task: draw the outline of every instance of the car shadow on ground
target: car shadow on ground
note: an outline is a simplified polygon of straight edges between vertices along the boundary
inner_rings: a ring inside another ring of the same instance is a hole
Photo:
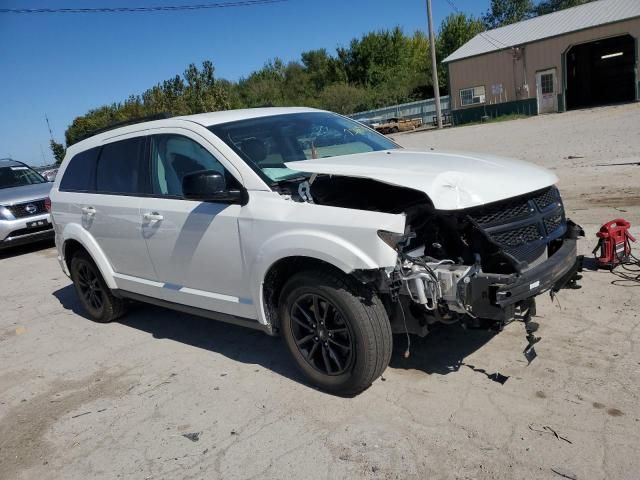
[[[136,302],[132,302],[126,315],[117,321],[121,324],[150,334],[157,339],[167,339],[220,354],[238,362],[258,365],[300,383],[304,383],[304,377],[298,372],[279,337],[271,337],[259,331],[226,323]],[[78,315],[87,318],[78,300],[73,285],[69,285],[52,293],[64,308],[72,311]]]
[[[259,331],[149,305],[134,302],[125,316],[117,321],[122,325],[149,333],[155,338],[173,340],[184,344],[218,353],[230,359],[244,363],[259,365],[294,381],[306,384],[305,379],[295,366],[284,344],[279,337],[271,337]],[[394,347],[390,368],[418,370],[430,374],[445,375],[459,370],[464,358],[483,346],[493,337],[493,333],[481,330],[466,330],[457,325],[446,326],[442,325],[424,338],[411,335],[411,354],[409,358],[403,358],[407,343],[405,335],[394,335]],[[83,317],[87,318],[78,301],[73,285],[69,285],[52,293],[63,307]]]
[[[394,345],[390,368],[422,371],[428,374],[445,375],[459,370],[465,358],[485,345],[495,336],[495,332],[482,329],[464,329],[459,323],[450,325],[434,325],[433,330],[425,337],[411,336],[410,354],[408,358],[404,358],[407,347],[407,340],[406,335],[394,335]]]
[[[37,242],[0,249],[0,260],[8,259],[14,257],[36,252],[54,247],[54,242],[51,238],[51,240],[41,240]]]

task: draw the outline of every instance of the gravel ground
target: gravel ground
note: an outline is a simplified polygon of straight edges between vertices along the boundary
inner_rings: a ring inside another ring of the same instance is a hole
[[[0,252],[0,479],[61,479],[285,478],[578,479],[636,479],[640,470],[640,316],[640,290],[603,271],[586,271],[581,290],[563,291],[556,302],[541,296],[538,311],[542,340],[536,347],[539,356],[529,366],[521,353],[526,343],[522,323],[512,323],[500,335],[444,327],[424,339],[413,338],[411,358],[403,359],[404,339],[399,336],[390,368],[369,390],[354,398],[333,397],[306,386],[292,365],[281,341],[253,331],[151,307],[137,306],[122,321],[102,326],[83,318],[69,281],[60,271],[50,244]],[[595,242],[594,233],[602,222],[620,216],[640,223],[640,166],[597,166],[601,164],[640,162],[640,105],[635,104],[431,132],[397,135],[397,140],[405,146],[456,149],[496,153],[525,159],[556,170],[571,217],[587,229],[581,250],[588,254]],[[508,378],[503,385],[488,378],[495,371]]]

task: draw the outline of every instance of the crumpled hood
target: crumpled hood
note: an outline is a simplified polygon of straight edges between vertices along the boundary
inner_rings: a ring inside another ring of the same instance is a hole
[[[23,203],[44,198],[48,196],[53,184],[48,182],[46,183],[34,184],[8,188],[4,188],[0,189],[0,205],[7,205]]]
[[[424,192],[432,201],[437,210],[458,210],[493,202],[524,194],[553,185],[558,181],[556,175],[546,169],[522,161],[480,154],[434,150],[426,152],[398,149],[291,162],[285,163],[288,168],[302,172],[366,178],[397,186],[401,186]]]

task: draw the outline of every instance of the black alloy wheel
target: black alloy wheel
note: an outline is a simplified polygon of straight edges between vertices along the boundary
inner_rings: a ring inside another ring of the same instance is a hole
[[[290,312],[292,334],[297,348],[309,365],[321,373],[327,375],[341,375],[352,367],[354,347],[352,337],[349,327],[345,322],[342,314],[336,306],[326,298],[316,294],[306,294],[301,296],[292,304]]]
[[[375,291],[349,275],[329,267],[319,267],[314,269],[300,271],[290,277],[281,290],[279,298],[279,326],[285,343],[297,366],[312,384],[325,391],[341,395],[353,395],[365,390],[379,377],[389,364],[392,347],[391,325],[383,304]]]
[[[81,262],[78,266],[77,271],[77,287],[86,308],[91,309],[99,315],[103,308],[105,300],[105,293],[100,283],[98,275],[94,267],[85,262]]]
[[[70,263],[70,271],[76,292],[79,298],[80,303],[91,319],[103,323],[110,322],[122,316],[126,310],[126,303],[124,299],[115,297],[107,285],[102,276],[100,271],[93,260],[88,253],[84,251],[80,251],[73,256]]]

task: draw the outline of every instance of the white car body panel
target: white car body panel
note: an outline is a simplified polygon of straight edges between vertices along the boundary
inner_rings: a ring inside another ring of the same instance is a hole
[[[284,257],[305,256],[328,262],[347,273],[360,269],[394,267],[398,254],[376,236],[377,229],[404,233],[405,216],[294,202],[276,193],[230,148],[199,123],[212,124],[212,116],[230,121],[253,117],[318,110],[303,108],[285,109],[255,109],[239,112],[219,112],[145,123],[99,134],[70,147],[57,175],[51,194],[59,259],[65,272],[63,245],[70,239],[80,242],[95,260],[109,288],[123,290],[172,302],[257,320],[262,324],[268,323],[263,304],[262,285],[269,268]],[[59,186],[70,159],[80,151],[131,137],[166,133],[184,135],[198,142],[217,158],[249,191],[250,202],[244,206],[199,202],[165,198],[61,192]],[[148,224],[143,219],[144,213],[159,213],[163,218],[162,222]],[[90,222],[81,210],[89,206],[97,209]],[[114,221],[111,226],[102,218],[104,214]]]
[[[397,253],[376,236],[379,229],[403,234],[405,226],[405,216],[302,203],[286,200],[276,193],[252,192],[250,201],[241,214],[239,225],[242,242],[243,260],[246,264],[251,295],[258,308],[259,320],[262,324],[267,322],[264,310],[262,290],[264,278],[271,267],[280,259],[299,256],[319,259],[335,266],[346,273],[359,269],[372,269],[396,266]]]
[[[58,221],[54,222],[56,233],[56,245],[58,249],[58,259],[65,274],[70,275],[65,263],[62,248],[65,242],[72,240],[79,242],[88,252],[94,260],[108,287],[112,289],[119,288],[116,282],[115,273],[112,267],[101,248],[91,234],[79,224],[75,222],[67,223],[62,223],[66,218],[61,215],[62,221]]]
[[[487,155],[438,151],[423,152],[399,149],[292,162],[286,163],[287,167],[300,172],[366,178],[398,186],[405,187],[424,192],[438,210],[459,210],[498,201],[527,193],[553,185],[558,181],[556,175],[545,169],[526,162]]]
[[[377,230],[405,233],[406,215],[341,208],[294,201],[273,191],[258,174],[227,145],[207,129],[209,125],[265,116],[318,111],[306,108],[268,108],[209,113],[136,124],[97,135],[69,147],[50,194],[61,268],[68,274],[64,259],[64,243],[74,239],[84,246],[95,261],[109,288],[123,290],[172,302],[257,320],[265,326],[269,322],[264,307],[263,282],[270,268],[280,260],[289,257],[308,257],[324,261],[347,273],[360,269],[394,268],[398,253],[378,237]],[[212,153],[243,185],[249,194],[249,203],[243,206],[154,197],[60,192],[59,187],[70,159],[80,151],[130,137],[174,132],[190,137]],[[442,152],[418,152],[400,149],[286,163],[289,168],[303,172],[367,178],[424,192],[439,210],[458,210],[523,194],[552,185],[558,180],[553,173],[527,163],[483,155]],[[144,213],[156,213],[163,217],[159,223],[145,223]],[[81,211],[88,206],[97,209],[91,220]]]
[[[167,301],[249,318],[256,318],[255,308],[251,299],[242,260],[238,220],[244,206],[198,202],[164,198],[142,198],[143,212],[157,212],[164,218],[160,222],[142,222],[142,233],[159,281],[163,281],[162,298]]]

